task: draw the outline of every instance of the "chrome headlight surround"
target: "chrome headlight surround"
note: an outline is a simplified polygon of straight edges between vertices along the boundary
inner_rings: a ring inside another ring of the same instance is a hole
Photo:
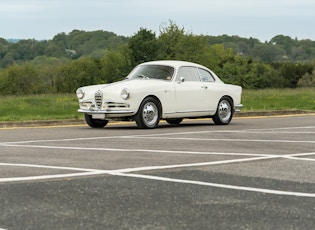
[[[78,88],[76,91],[76,94],[78,99],[82,99],[84,96],[84,92],[82,88]]]
[[[130,91],[126,88],[122,90],[120,94],[123,99],[126,100],[128,99],[130,95]]]

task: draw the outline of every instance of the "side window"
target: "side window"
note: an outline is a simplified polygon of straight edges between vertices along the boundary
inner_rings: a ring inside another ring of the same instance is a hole
[[[200,75],[202,81],[205,82],[213,82],[215,81],[212,75],[208,71],[204,70],[205,69],[198,68]]]
[[[168,71],[161,69],[156,69],[155,76],[156,79],[169,80],[171,79],[171,75]]]
[[[179,82],[182,77],[186,80],[184,81],[200,81],[199,75],[197,69],[198,68],[192,67],[181,67],[179,70],[179,72],[176,80]]]

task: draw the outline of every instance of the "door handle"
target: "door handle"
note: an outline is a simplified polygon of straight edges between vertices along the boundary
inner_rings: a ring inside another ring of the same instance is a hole
[[[205,86],[200,87],[203,89],[207,89],[209,87]]]

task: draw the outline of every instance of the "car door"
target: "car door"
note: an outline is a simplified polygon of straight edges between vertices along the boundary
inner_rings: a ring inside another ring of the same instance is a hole
[[[206,110],[211,111],[211,115],[215,113],[218,105],[218,103],[222,95],[222,88],[223,84],[221,83],[216,82],[214,77],[213,77],[212,73],[207,70],[202,68],[198,68],[198,72],[200,76],[200,78],[202,82],[202,87],[206,89],[203,93],[205,94],[204,97],[206,98],[205,102]]]
[[[175,83],[176,101],[176,113],[190,113],[203,115],[207,111],[209,111],[209,82],[202,82],[200,76],[198,69],[195,67],[188,66],[184,66],[179,69],[177,74]]]

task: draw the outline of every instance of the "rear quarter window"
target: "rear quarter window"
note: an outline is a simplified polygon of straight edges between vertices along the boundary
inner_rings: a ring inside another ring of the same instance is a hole
[[[198,69],[200,76],[201,80],[204,82],[214,82],[215,80],[211,73],[206,70],[199,68]]]

